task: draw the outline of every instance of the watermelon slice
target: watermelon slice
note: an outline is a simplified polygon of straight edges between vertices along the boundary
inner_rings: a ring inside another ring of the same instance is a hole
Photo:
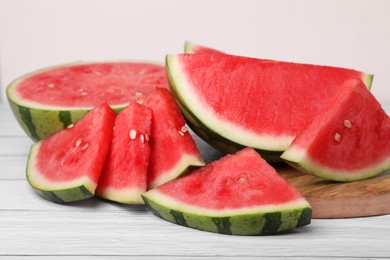
[[[19,123],[30,137],[35,141],[40,140],[78,121],[83,115],[94,107],[106,102],[118,112],[125,107],[132,101],[137,101],[141,103],[152,93],[156,86],[168,88],[168,83],[164,66],[152,63],[142,62],[101,62],[99,63],[84,63],[63,65],[45,69],[23,76],[11,83],[7,90],[7,96],[12,109]]]
[[[306,225],[311,222],[311,207],[301,194],[285,180],[251,148],[246,148],[233,155],[228,155],[183,177],[171,181],[147,192],[142,195],[146,205],[156,215],[168,221],[193,228],[218,233],[240,235],[258,235],[274,233]]]
[[[195,53],[214,53],[218,54],[219,52],[220,54],[224,53],[218,50],[201,45],[197,44],[187,41],[186,40],[184,47],[185,54],[186,53],[190,53],[188,54]]]
[[[140,194],[146,191],[147,187],[147,174],[150,151],[149,138],[151,134],[152,111],[148,108],[134,101],[126,108],[120,112],[116,119],[115,124],[112,141],[103,170],[101,174],[95,194],[103,198],[117,202],[132,204],[144,204]]]
[[[112,137],[112,131],[115,120],[115,112],[105,103],[87,113],[78,123],[66,129],[60,131],[37,143],[32,146],[28,160],[27,167],[27,179],[29,183],[40,195],[49,200],[60,203],[70,202],[82,200],[93,196],[100,176]]]
[[[271,61],[223,54],[201,53],[193,54],[167,55],[166,66],[172,91],[184,114],[190,127],[203,139],[216,148],[224,152],[232,153],[247,146],[252,147],[262,153],[263,157],[271,162],[280,160],[280,155],[291,143],[294,138],[334,96],[345,80],[351,78],[361,78],[369,88],[373,76],[355,70],[324,66]]]
[[[150,157],[148,175],[148,189],[153,188],[181,175],[192,167],[203,166],[204,162],[194,141],[188,130],[184,119],[179,108],[170,92],[166,89],[161,88],[157,88],[155,92],[146,100],[144,104],[152,109],[153,113],[151,144],[152,149]]]
[[[343,91],[315,118],[294,140],[289,148],[280,156],[293,166],[305,172],[327,179],[337,181],[355,181],[372,177],[390,169],[390,119],[375,98],[365,87],[364,83],[359,79],[352,79],[345,82],[341,88]]]

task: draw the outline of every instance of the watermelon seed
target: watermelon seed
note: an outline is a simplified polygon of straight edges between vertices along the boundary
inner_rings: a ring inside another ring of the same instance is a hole
[[[178,133],[182,136],[184,136],[184,133],[183,132],[179,130]]]
[[[69,129],[74,127],[74,124],[71,124],[66,127]]]
[[[89,144],[90,143],[87,143],[80,149],[85,150],[88,148]]]
[[[341,135],[338,133],[336,133],[335,136],[335,140],[338,142],[340,142],[341,138]]]
[[[46,86],[49,88],[54,88],[55,86],[55,84],[53,83],[51,83]]]
[[[80,95],[85,96],[87,95],[87,92],[81,92]]]
[[[144,143],[144,135],[141,134],[140,137],[141,142]]]
[[[76,91],[80,92],[83,92],[84,90],[85,89],[81,88]]]
[[[138,97],[143,95],[143,93],[141,92],[136,92],[135,95],[136,96]]]
[[[129,135],[131,140],[135,140],[136,136],[137,133],[135,129],[131,129],[129,133]]]
[[[76,141],[75,149],[76,148],[78,148],[82,142],[82,138],[78,138]]]
[[[188,129],[185,125],[181,127],[181,132],[185,133],[186,131],[187,133]]]
[[[140,104],[143,104],[144,100],[142,99],[135,101]]]
[[[243,177],[239,178],[238,181],[239,183],[243,183],[246,182],[246,179]]]
[[[149,134],[147,132],[145,135],[145,139],[148,143],[149,139]]]
[[[352,125],[351,121],[347,120],[344,120],[344,126],[348,128],[351,128],[352,126]]]

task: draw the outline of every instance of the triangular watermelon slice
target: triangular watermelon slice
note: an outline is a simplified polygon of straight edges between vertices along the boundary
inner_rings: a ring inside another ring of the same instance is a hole
[[[153,188],[181,175],[187,171],[191,167],[203,166],[204,162],[194,141],[187,128],[186,123],[182,115],[180,110],[171,94],[167,89],[157,88],[153,94],[143,103],[153,110],[153,116],[151,142],[151,151],[148,174],[148,188]]]
[[[167,70],[172,92],[180,106],[189,125],[202,139],[223,152],[232,153],[247,146],[255,148],[270,162],[280,160],[280,155],[291,143],[295,137],[334,96],[338,89],[347,78],[361,78],[370,87],[373,76],[355,70],[325,66],[302,64],[278,61],[278,62],[224,54],[202,53],[190,54],[168,55],[166,59]]]
[[[193,228],[218,233],[240,235],[258,235],[274,233],[306,225],[311,222],[311,209],[309,204],[298,191],[285,180],[251,148],[247,148],[233,155],[228,155],[180,178],[171,181],[147,192],[142,195],[146,204],[154,214],[168,221]]]
[[[360,79],[353,79],[345,82],[341,88],[342,90],[329,105],[296,137],[289,148],[280,156],[293,166],[303,171],[326,179],[338,181],[354,181],[372,177],[390,169],[390,119],[379,103]]]
[[[98,181],[112,138],[112,131],[115,120],[115,112],[105,103],[88,112],[78,123],[77,123],[52,135],[45,139],[33,145],[30,151],[27,167],[27,179],[29,183],[40,195],[49,200],[60,203],[76,201],[88,198],[94,195]]]
[[[122,203],[135,204],[144,204],[140,194],[146,191],[147,187],[147,174],[149,161],[150,151],[149,139],[151,135],[152,111],[148,108],[136,102],[134,102],[119,113],[116,118],[112,141],[103,170],[102,171],[96,191],[96,195],[106,199]]]

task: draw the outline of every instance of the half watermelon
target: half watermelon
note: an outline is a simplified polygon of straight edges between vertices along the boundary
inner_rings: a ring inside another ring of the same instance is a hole
[[[370,87],[373,76],[355,70],[325,66],[270,61],[230,55],[207,53],[168,55],[166,59],[166,66],[172,91],[184,114],[190,127],[204,140],[223,152],[232,153],[247,146],[255,148],[270,162],[280,160],[280,155],[291,143],[294,138],[334,96],[345,80],[351,78],[360,78]]]
[[[193,228],[218,233],[238,235],[257,235],[270,234],[306,225],[311,222],[311,207],[301,194],[285,180],[251,148],[247,148],[233,155],[228,155],[183,177],[176,179],[149,191],[142,195],[146,204],[154,214],[168,221]]]
[[[296,137],[289,148],[280,156],[295,168],[322,178],[337,181],[354,181],[372,177],[390,169],[390,119],[372,94],[366,88],[365,84],[360,79],[352,79],[345,82],[341,88],[342,90],[328,106]]]
[[[165,67],[154,63],[142,62],[96,62],[94,63],[85,63],[62,65],[41,70],[21,77],[10,84],[7,89],[7,96],[12,109],[18,121],[28,135],[35,141],[40,140],[78,121],[88,111],[104,102],[117,111],[121,110],[131,102],[136,101],[140,103],[152,93],[156,86],[168,88]]]
[[[180,110],[171,94],[167,89],[157,88],[153,94],[145,101],[145,105],[152,109],[153,113],[151,144],[151,151],[148,174],[148,189],[153,188],[179,176],[193,167],[203,166],[204,162],[194,141],[187,128],[186,123]]]
[[[102,170],[112,137],[112,131],[115,120],[115,113],[105,102],[88,113],[77,123],[52,135],[45,139],[34,144],[31,149],[27,165],[27,179],[29,183],[40,195],[49,200],[60,203],[70,202],[82,200],[93,196]]]
[[[95,194],[100,197],[117,202],[132,204],[144,204],[140,194],[147,191],[147,178],[150,150],[149,139],[151,135],[152,111],[148,108],[136,102],[133,102],[118,114],[116,118],[112,141],[98,184]]]

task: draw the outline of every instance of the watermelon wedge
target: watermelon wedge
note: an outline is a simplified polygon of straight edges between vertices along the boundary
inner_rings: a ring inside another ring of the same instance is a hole
[[[147,187],[147,174],[149,161],[150,151],[149,139],[151,135],[152,111],[148,108],[136,102],[134,102],[119,113],[116,118],[112,142],[98,184],[95,194],[100,197],[113,201],[121,203],[136,204],[144,204],[140,194],[146,191]]]
[[[354,181],[372,177],[390,169],[390,119],[376,99],[366,88],[365,84],[359,79],[352,79],[345,82],[341,88],[342,90],[329,105],[296,137],[289,148],[280,156],[294,167],[322,178],[337,181]]]
[[[180,225],[211,232],[238,235],[257,235],[270,234],[307,225],[311,222],[311,208],[309,204],[298,191],[285,180],[251,148],[247,148],[232,155],[228,155],[208,165],[180,178],[171,181],[147,192],[142,195],[148,208],[156,215],[166,220]]]
[[[191,54],[192,53],[219,53],[221,54],[224,53],[218,50],[201,45],[193,43],[193,42],[186,41],[184,45],[184,52],[187,53]]]
[[[145,105],[152,109],[153,113],[151,144],[151,151],[148,174],[148,189],[153,188],[179,176],[193,167],[203,166],[204,162],[194,141],[188,130],[184,119],[179,108],[170,92],[166,89],[161,88],[157,88],[153,94],[145,101]]]
[[[193,54],[166,55],[166,66],[172,92],[181,108],[189,125],[202,139],[223,152],[232,153],[247,146],[252,147],[259,151],[265,159],[271,162],[280,160],[280,155],[291,143],[295,137],[334,96],[345,80],[351,78],[361,78],[369,88],[372,80],[372,75],[349,69],[324,66],[272,61],[222,54],[201,53]]]
[[[165,67],[158,64],[146,62],[103,62],[68,64],[40,70],[21,77],[10,84],[7,89],[7,96],[12,109],[19,123],[28,135],[35,141],[40,140],[78,121],[82,116],[93,108],[105,102],[118,112],[133,101],[141,102],[151,94],[156,86],[168,88]]]
[[[77,123],[52,135],[45,139],[34,144],[31,149],[27,165],[27,179],[29,183],[40,195],[49,200],[59,203],[64,203],[82,200],[93,196],[97,185],[98,181],[112,138],[112,131],[115,120],[115,112],[105,103],[87,113],[78,123]]]

